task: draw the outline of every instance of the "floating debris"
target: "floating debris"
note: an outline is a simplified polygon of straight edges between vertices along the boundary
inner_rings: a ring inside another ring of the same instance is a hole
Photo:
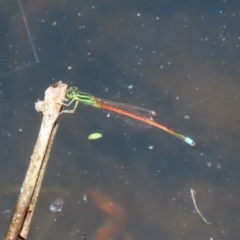
[[[89,135],[88,138],[90,140],[94,140],[98,139],[102,137],[102,134],[100,133],[93,133]]]
[[[86,204],[88,200],[87,197],[86,192],[85,194],[84,192],[82,200],[83,200]]]
[[[191,194],[193,201],[194,206],[196,210],[199,215],[203,220],[206,224],[211,224],[211,222],[208,222],[204,217],[200,211],[197,206],[196,201],[194,196],[196,193],[194,189],[190,189]]]

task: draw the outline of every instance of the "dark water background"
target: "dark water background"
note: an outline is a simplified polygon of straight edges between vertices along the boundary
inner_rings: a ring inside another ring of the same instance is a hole
[[[197,146],[192,147],[157,129],[144,129],[128,125],[119,118],[107,117],[107,113],[90,107],[80,106],[75,114],[61,116],[59,129],[46,174],[31,228],[30,239],[82,239],[83,233],[90,239],[94,239],[94,234],[111,218],[94,206],[90,198],[86,204],[82,199],[87,189],[96,189],[110,198],[124,210],[126,216],[121,224],[121,233],[128,233],[129,239],[140,240],[152,239],[187,240],[217,239],[240,240],[240,219],[240,160],[240,113],[239,109],[240,93],[240,1],[172,1],[137,0],[127,1],[106,0],[102,1],[46,1],[35,0],[22,2],[36,50],[40,63],[36,63],[17,1],[0,1],[0,124],[1,128],[0,175],[0,236],[4,236],[26,172],[42,119],[34,108],[34,102],[39,98],[43,98],[45,89],[60,79],[69,86],[74,85],[96,96],[152,109],[158,113],[157,121],[194,139]],[[50,204],[59,197],[64,199],[63,210],[55,215],[49,211]],[[190,193],[191,188],[196,191],[196,199],[199,209],[211,225],[206,224],[195,211]],[[103,138],[97,141],[88,141],[87,136],[93,132],[102,132]],[[110,239],[128,239],[120,234]]]

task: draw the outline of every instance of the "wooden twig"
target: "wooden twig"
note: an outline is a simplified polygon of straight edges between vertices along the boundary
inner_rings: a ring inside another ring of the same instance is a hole
[[[45,95],[44,104],[39,104],[38,110],[42,112],[43,116],[42,124],[40,130],[36,144],[32,155],[30,164],[23,183],[18,200],[12,219],[5,237],[5,240],[17,240],[23,228],[24,223],[29,211],[31,212],[34,208],[32,204],[36,199],[38,194],[38,190],[34,197],[34,192],[36,187],[40,189],[41,181],[41,176],[39,179],[39,175],[44,175],[44,168],[42,168],[44,159],[46,160],[47,156],[50,152],[49,146],[51,145],[50,140],[57,119],[62,106],[62,99],[64,99],[67,87],[68,86],[59,81],[58,83],[50,87],[46,90]]]
[[[47,148],[40,171],[39,175],[31,200],[23,225],[22,229],[20,233],[20,237],[23,239],[26,239],[28,234],[30,225],[31,223],[32,217],[34,213],[35,207],[38,199],[39,193],[43,179],[45,171],[47,165],[51,150],[54,140],[57,131],[58,125],[56,123],[51,134]]]

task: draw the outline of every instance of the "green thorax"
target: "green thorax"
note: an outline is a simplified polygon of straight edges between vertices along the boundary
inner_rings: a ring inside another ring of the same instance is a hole
[[[71,88],[67,89],[66,98],[71,101],[72,100],[74,99],[75,100],[87,105],[89,105],[97,107],[97,103],[96,102],[95,97],[90,94],[83,92],[79,91],[77,87],[69,87]]]

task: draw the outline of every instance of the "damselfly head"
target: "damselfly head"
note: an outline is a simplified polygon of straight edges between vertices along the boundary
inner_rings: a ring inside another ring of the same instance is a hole
[[[69,89],[68,87],[66,94],[66,98],[70,100],[77,96],[78,92],[78,88],[76,87],[70,87]]]

